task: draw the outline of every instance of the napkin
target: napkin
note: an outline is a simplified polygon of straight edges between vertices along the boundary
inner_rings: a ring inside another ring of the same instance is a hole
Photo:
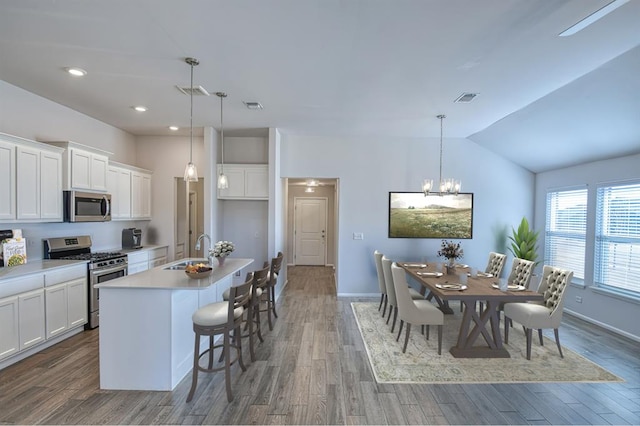
[[[410,263],[404,263],[405,267],[413,267],[424,268],[428,265],[424,264]]]

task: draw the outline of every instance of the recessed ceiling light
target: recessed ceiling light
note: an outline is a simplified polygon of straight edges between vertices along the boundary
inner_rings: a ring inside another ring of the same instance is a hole
[[[262,110],[263,108],[263,107],[259,102],[251,101],[243,101],[243,102],[248,109],[253,110]]]
[[[169,126],[169,128],[171,131],[175,131],[179,130],[179,127],[177,126]]]
[[[141,106],[134,106],[132,107],[135,111],[140,112],[145,112],[149,109],[147,107],[143,106],[139,105]]]
[[[69,67],[64,69],[71,75],[77,77],[82,77],[88,74],[87,73],[85,70],[79,68],[73,67]]]

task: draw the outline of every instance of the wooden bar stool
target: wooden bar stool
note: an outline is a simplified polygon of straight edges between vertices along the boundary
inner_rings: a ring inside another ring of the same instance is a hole
[[[197,385],[198,371],[208,372],[225,371],[225,377],[227,398],[230,403],[233,399],[230,380],[230,366],[237,360],[243,372],[247,370],[242,360],[241,333],[241,326],[245,309],[250,297],[253,278],[244,283],[230,288],[229,302],[219,302],[206,305],[196,311],[192,317],[195,336],[194,361],[192,377],[192,385],[186,401],[191,402]],[[226,361],[223,367],[213,368],[213,357],[214,349],[221,347]],[[200,354],[200,336],[209,336],[209,348]],[[199,359],[208,353],[209,357],[207,368],[200,366]],[[221,344],[214,345],[214,336],[223,334],[223,340]],[[231,348],[236,349],[236,357],[231,361]]]
[[[242,338],[249,338],[249,342],[251,361],[255,361],[254,338],[256,334],[261,342],[265,342],[261,333],[260,306],[261,296],[265,290],[268,277],[269,267],[268,267],[248,273],[246,277],[246,282],[252,281],[250,297],[245,307],[245,316],[243,320],[245,323],[244,329],[248,330],[246,334],[242,334]],[[230,290],[223,291],[223,300],[229,300]],[[223,352],[220,357],[220,361],[225,357]]]
[[[273,330],[271,315],[278,319],[276,310],[275,289],[277,282],[279,272],[280,272],[283,260],[283,253],[279,251],[277,257],[271,259],[271,263],[265,262],[264,267],[271,267],[268,276],[268,284],[266,290],[263,294],[262,301],[266,303],[266,308],[262,310],[268,312],[268,319],[269,329]]]

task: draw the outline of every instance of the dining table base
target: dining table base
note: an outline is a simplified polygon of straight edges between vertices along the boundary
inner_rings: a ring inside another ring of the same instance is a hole
[[[484,310],[480,313],[476,311],[477,300],[471,299],[467,300],[461,300],[464,306],[464,312],[456,346],[450,348],[450,353],[457,358],[509,358],[510,354],[503,346],[500,330],[499,307],[499,301],[491,300],[486,301]],[[486,346],[476,346],[475,342],[481,335],[484,339]]]

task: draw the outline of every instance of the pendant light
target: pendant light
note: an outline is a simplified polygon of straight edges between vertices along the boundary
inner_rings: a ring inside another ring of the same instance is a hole
[[[443,140],[443,121],[446,116],[441,114],[436,117],[440,120],[440,152],[439,175],[439,180],[438,191],[439,195],[450,194],[458,194],[461,188],[461,181],[453,179],[444,179],[443,181],[442,174]],[[422,190],[425,196],[429,195],[434,189],[432,179],[425,179],[422,186]]]
[[[224,173],[224,138],[223,115],[223,101],[227,94],[223,92],[216,92],[216,94],[220,99],[220,121],[221,143],[221,165],[220,172],[218,178],[217,185],[218,189],[227,189],[229,185],[227,177]]]
[[[185,62],[190,65],[191,69],[190,101],[191,106],[190,115],[190,158],[188,163],[185,168],[184,177],[184,181],[189,182],[198,182],[198,174],[197,169],[192,159],[193,159],[193,67],[199,65],[199,61],[197,59],[188,57],[189,58],[185,58]]]

